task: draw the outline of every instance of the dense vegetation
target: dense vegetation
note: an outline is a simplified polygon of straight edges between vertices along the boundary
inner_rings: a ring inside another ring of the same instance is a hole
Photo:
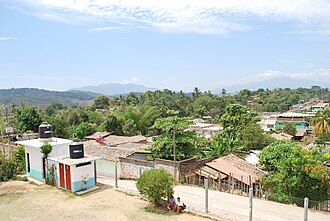
[[[306,197],[311,200],[311,205],[316,202],[323,202],[329,199],[330,183],[330,168],[322,164],[326,160],[330,158],[328,151],[315,149],[309,150],[304,149],[295,143],[286,141],[287,142],[277,142],[268,146],[261,152],[259,164],[265,170],[269,172],[262,180],[263,185],[266,190],[266,194],[268,198],[281,202],[290,203],[294,203],[298,205],[303,205],[302,198]]]
[[[9,179],[13,178],[17,173],[21,173],[25,171],[25,154],[24,147],[20,146],[16,150],[10,153],[4,154],[0,151],[0,181],[6,181]]]

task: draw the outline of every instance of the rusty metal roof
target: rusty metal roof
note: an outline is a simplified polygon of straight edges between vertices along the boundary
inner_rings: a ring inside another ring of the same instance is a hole
[[[232,154],[229,154],[229,155],[222,157],[212,161],[213,162],[206,163],[206,165],[218,171],[227,175],[230,175],[236,179],[242,181],[247,184],[249,185],[249,177],[251,177],[251,183],[253,183],[260,179],[258,177],[264,173],[258,169],[258,168],[254,166],[242,159]]]

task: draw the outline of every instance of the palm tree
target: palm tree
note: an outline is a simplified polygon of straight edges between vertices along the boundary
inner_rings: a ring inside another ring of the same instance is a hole
[[[330,133],[330,107],[328,107],[322,111],[317,112],[317,113],[313,119],[312,120],[312,125],[314,126],[313,131],[316,135],[321,135],[324,133]]]

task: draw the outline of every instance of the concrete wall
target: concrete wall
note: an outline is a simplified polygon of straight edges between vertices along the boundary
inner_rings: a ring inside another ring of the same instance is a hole
[[[29,153],[30,159],[30,174],[28,171],[28,167],[27,156],[26,159],[26,173],[33,178],[38,179],[36,180],[44,181],[43,172],[43,164],[42,155],[39,148],[27,147],[25,147],[25,153],[26,157],[28,152]]]
[[[69,144],[63,144],[59,145],[53,146],[52,152],[49,155],[49,157],[66,156],[69,156]]]
[[[76,166],[78,165],[72,165],[71,168],[71,178],[72,192],[76,192],[80,190],[86,189],[90,187],[95,186],[95,177],[94,166],[95,162],[93,160],[90,164],[79,167]]]
[[[115,162],[107,160],[96,160],[96,170],[97,176],[102,176],[114,178],[115,174]],[[121,175],[121,166],[119,161],[117,164],[117,174],[119,178]]]
[[[137,159],[125,158],[120,158],[121,164],[121,173],[120,178],[123,179],[134,179],[134,180],[138,179],[143,172],[150,169],[154,168],[154,164],[155,163],[151,162]]]
[[[43,155],[40,148],[25,146],[25,155],[26,157],[28,152],[30,156],[30,173],[28,173],[27,160],[27,156],[26,159],[26,173],[30,176],[38,180],[43,181],[44,181],[43,170]],[[65,155],[65,156],[69,156],[69,144],[61,144],[63,145],[54,146],[51,153],[50,152],[49,157],[53,157]]]
[[[176,169],[176,179],[178,180],[185,177],[185,173],[190,173],[207,162],[211,161],[211,159],[207,159],[199,161],[196,160],[196,158],[193,158],[177,162],[175,167],[174,162],[169,160],[157,159],[153,162],[136,159],[128,158],[120,158],[121,164],[121,174],[120,178],[125,179],[133,179],[135,180],[139,178],[144,171],[149,170],[153,168],[162,168],[168,171],[169,173],[174,175]]]
[[[70,166],[71,184],[71,190],[72,192],[76,192],[82,190],[95,186],[95,181],[94,164],[94,160],[91,164],[83,166],[77,168],[76,165],[74,165]],[[60,178],[59,163],[57,162],[55,163],[56,167],[56,176],[57,184],[58,188],[62,188],[60,186]],[[64,180],[66,176],[66,171],[64,168]]]

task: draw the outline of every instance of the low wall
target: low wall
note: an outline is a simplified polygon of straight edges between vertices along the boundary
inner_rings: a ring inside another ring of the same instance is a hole
[[[139,178],[144,171],[149,170],[153,168],[162,168],[166,170],[171,174],[176,174],[176,179],[179,180],[185,177],[185,174],[189,174],[193,172],[197,168],[204,165],[207,162],[211,161],[211,159],[207,159],[199,161],[195,158],[185,160],[176,162],[176,165],[172,160],[157,159],[153,162],[148,161],[139,159],[129,158],[119,158],[121,163],[121,172],[120,179],[133,179],[135,180]]]
[[[144,171],[149,170],[153,168],[155,168],[155,166],[154,162],[151,162],[143,160],[138,159],[126,158],[119,158],[121,163],[121,174],[119,177],[122,179],[131,179],[135,180],[139,178]]]

